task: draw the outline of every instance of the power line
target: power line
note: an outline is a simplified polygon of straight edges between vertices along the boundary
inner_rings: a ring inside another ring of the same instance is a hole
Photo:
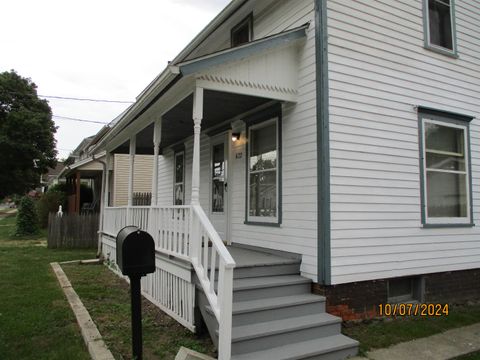
[[[131,101],[112,100],[100,99],[80,98],[74,97],[52,96],[54,95],[38,95],[39,97],[46,98],[50,98],[64,100],[84,101],[95,102],[115,103],[126,104],[133,104],[133,102]]]
[[[75,97],[69,97],[53,95],[39,95],[39,94],[36,96],[43,98],[50,98],[64,100],[82,101],[95,102],[115,103],[124,104],[132,104],[135,102],[129,101],[118,100],[102,99],[81,98]],[[7,94],[35,97],[35,95],[33,94],[23,93],[15,91],[4,89],[0,89],[0,92]]]
[[[68,120],[82,122],[100,124],[105,125],[110,124],[107,122],[103,122],[91,120],[81,119],[77,118],[69,117],[54,115],[52,116],[59,119]]]

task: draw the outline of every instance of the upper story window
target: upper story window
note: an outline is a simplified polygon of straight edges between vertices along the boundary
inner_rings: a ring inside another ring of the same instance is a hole
[[[422,148],[423,168],[422,173],[423,199],[422,198],[424,224],[430,225],[437,224],[447,225],[452,224],[471,224],[471,175],[469,149],[469,131],[468,122],[462,122],[455,119],[426,113],[421,115]]]
[[[231,46],[234,47],[247,43],[251,41],[253,37],[253,17],[251,13],[248,17],[243,20],[238,24],[231,30]]]
[[[425,44],[427,48],[441,52],[448,55],[452,55],[456,56],[455,29],[454,0],[424,0],[425,23]]]

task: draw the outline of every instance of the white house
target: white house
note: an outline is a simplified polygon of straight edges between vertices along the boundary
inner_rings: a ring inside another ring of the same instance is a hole
[[[138,97],[136,102],[96,146],[97,151],[106,150],[108,163],[112,155],[130,149],[128,206],[104,209],[103,254],[115,261],[115,234],[125,225],[134,224],[153,234],[157,251],[157,272],[143,280],[143,294],[193,331],[202,317],[219,349],[219,359],[300,359],[343,358],[356,352],[357,343],[341,335],[339,319],[324,310],[347,319],[377,315],[378,305],[389,302],[460,302],[480,295],[480,230],[475,225],[479,223],[480,139],[477,116],[480,112],[480,6],[479,0],[379,0],[375,1],[311,0],[233,0],[169,65]],[[135,154],[153,154],[152,207],[133,207]]]

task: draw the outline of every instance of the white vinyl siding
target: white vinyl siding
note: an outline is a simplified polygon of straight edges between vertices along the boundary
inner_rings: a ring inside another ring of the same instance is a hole
[[[229,189],[233,190],[231,205],[232,224],[231,228],[233,242],[301,254],[302,258],[301,272],[305,276],[317,281],[317,191],[316,118],[315,57],[315,41],[314,2],[309,0],[292,1],[288,0],[275,1],[275,6],[266,7],[254,12],[254,38],[257,39],[299,26],[310,21],[306,43],[299,50],[299,61],[298,82],[299,95],[297,104],[283,104],[282,109],[282,220],[281,228],[249,225],[244,224],[245,218],[245,210],[246,150],[245,146],[246,132],[242,132],[241,139],[233,144],[232,153],[233,179],[229,178]],[[237,158],[237,154],[242,154],[242,158]],[[260,2],[259,7],[265,6]]]
[[[255,9],[249,3],[230,20],[223,25],[206,41],[210,42],[200,46],[188,58],[195,57],[230,47],[230,29],[253,11],[254,21],[254,39],[266,37],[310,22],[306,41],[299,49],[298,92],[298,103],[284,103],[282,109],[282,225],[277,228],[245,224],[246,174],[246,137],[245,128],[241,133],[241,138],[232,145],[229,168],[228,189],[230,193],[231,240],[236,243],[302,254],[301,274],[317,281],[317,166],[316,143],[316,94],[315,71],[315,39],[314,4],[313,0],[280,0],[276,1],[255,2]],[[207,214],[209,213],[211,190],[210,139],[202,133],[201,142],[201,160],[200,201]],[[159,195],[162,199],[161,191],[167,191],[171,200],[173,174],[163,175],[161,169],[168,169],[168,165],[161,165],[173,160],[167,149],[159,165],[159,178],[168,180],[159,180]],[[189,205],[191,190],[192,138],[186,140],[185,187],[185,202]]]
[[[458,60],[424,49],[423,0],[374,1],[364,0],[354,1],[328,0],[329,54],[331,185],[331,256],[333,284],[444,271],[478,268],[480,255],[480,228],[469,227],[423,228],[421,218],[421,199],[418,116],[416,105],[478,117],[480,112],[480,45],[476,39],[480,38],[480,8],[478,2],[456,1],[456,19]],[[473,222],[479,224],[480,184],[480,148],[479,121],[475,118],[470,124],[470,137],[473,192]]]
[[[115,154],[114,157],[113,186],[114,190],[113,201],[113,206],[127,206],[128,202],[128,189],[129,173],[130,159],[128,154]],[[134,171],[135,175],[133,192],[151,192],[152,188],[152,179],[153,159],[153,155],[135,155],[134,166]]]

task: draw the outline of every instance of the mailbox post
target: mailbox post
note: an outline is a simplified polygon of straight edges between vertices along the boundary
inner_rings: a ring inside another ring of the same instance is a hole
[[[127,226],[119,231],[116,239],[117,251],[117,264],[123,275],[129,276],[131,288],[132,344],[132,350],[133,358],[137,360],[142,360],[142,337],[141,314],[141,277],[147,274],[155,272],[155,247],[153,238],[146,232],[142,231],[137,226]]]

